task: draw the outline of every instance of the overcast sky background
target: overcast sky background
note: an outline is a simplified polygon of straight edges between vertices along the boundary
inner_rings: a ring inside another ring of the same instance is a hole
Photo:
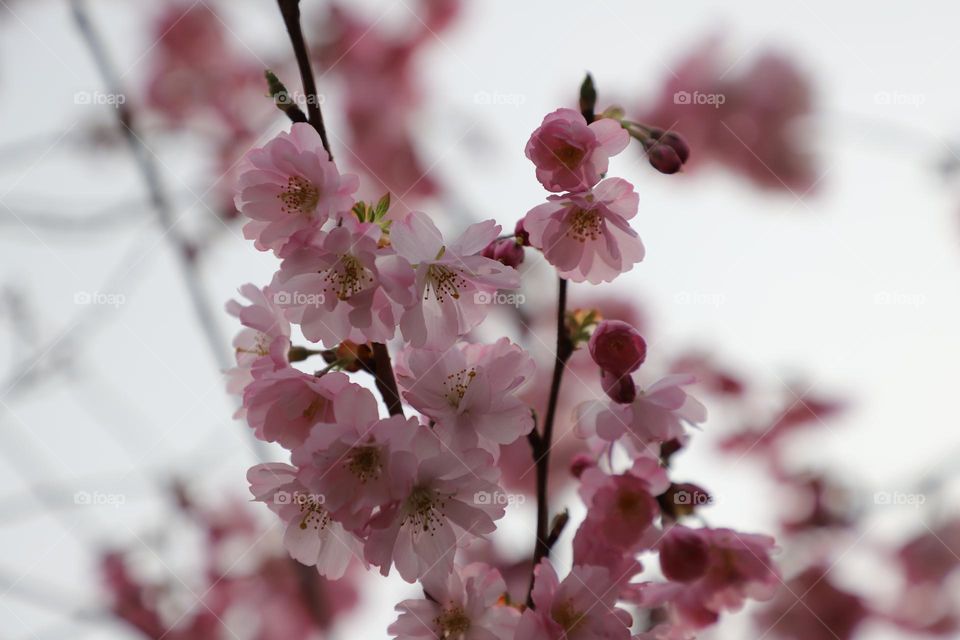
[[[730,35],[731,59],[744,62],[769,45],[797,57],[816,83],[816,148],[821,154],[821,189],[813,197],[761,193],[721,170],[676,179],[653,173],[630,151],[612,161],[611,172],[634,181],[642,198],[635,224],[649,252],[644,262],[614,286],[646,303],[658,335],[671,348],[694,345],[717,352],[747,372],[852,399],[853,409],[810,443],[810,450],[867,490],[900,490],[960,450],[955,404],[960,356],[960,189],[935,170],[960,131],[955,2],[717,2],[649,3],[490,0],[469,5],[460,23],[426,54],[423,84],[432,101],[420,128],[425,157],[471,208],[508,226],[544,197],[522,147],[545,113],[569,102],[586,69],[595,75],[603,104],[616,98],[628,106],[653,94],[681,53],[715,30]],[[110,123],[110,106],[75,105],[75,93],[103,89],[62,1],[0,2],[0,282],[24,293],[36,312],[34,328],[45,351],[42,380],[3,388],[0,421],[0,594],[16,579],[54,586],[69,602],[96,604],[89,542],[134,544],[169,513],[159,496],[157,480],[172,472],[200,481],[212,497],[246,496],[245,469],[255,460],[211,356],[194,322],[175,262],[145,206],[130,206],[130,221],[115,230],[86,236],[34,228],[17,220],[10,211],[39,211],[78,216],[143,197],[142,187],[127,155],[89,154],[71,133],[90,118]],[[681,462],[719,496],[710,523],[759,530],[769,526],[772,509],[752,467],[715,457],[709,425]],[[204,284],[217,311],[243,282],[267,283],[277,264],[244,241],[236,227],[224,232],[204,263]],[[91,4],[134,92],[149,60],[148,3],[100,0]],[[198,227],[209,212],[195,201],[210,181],[192,149],[180,141],[149,139],[162,161],[186,231]],[[272,1],[229,3],[238,44],[266,61],[286,53],[287,41]],[[17,640],[67,622],[9,592],[0,597],[0,638]],[[402,583],[371,580],[370,598],[385,597],[343,626],[339,637],[382,637],[393,602],[414,590]],[[71,341],[55,341],[83,309],[74,300],[83,291],[121,294],[124,304],[106,308]],[[7,384],[22,372],[31,352],[4,325],[0,349]],[[894,509],[880,516],[872,538],[892,539],[907,532],[915,512]],[[78,489],[124,495],[122,507],[75,507],[71,497]],[[403,0],[363,1],[387,25],[411,19]],[[86,625],[52,637],[131,638],[126,630]],[[342,129],[335,88],[321,87],[331,131]],[[515,105],[477,105],[479,90],[520,97]],[[880,104],[879,91],[910,97],[901,104]],[[48,487],[43,504],[29,490],[38,483]],[[521,526],[509,531],[525,546],[530,534]],[[236,330],[230,317],[220,315],[225,336]],[[119,272],[120,285],[104,292],[104,283]],[[463,141],[484,139],[484,154]],[[889,294],[896,304],[878,304],[878,295]],[[711,304],[686,304],[691,295]]]

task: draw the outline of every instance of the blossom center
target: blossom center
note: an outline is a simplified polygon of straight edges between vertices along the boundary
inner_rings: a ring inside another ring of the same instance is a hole
[[[368,479],[379,477],[382,468],[381,453],[379,447],[372,445],[355,447],[349,453],[347,465],[351,472],[364,484]]]
[[[332,290],[339,300],[346,300],[361,292],[374,283],[374,278],[368,271],[357,257],[349,254],[342,254],[336,264],[327,271],[324,279],[327,284],[325,291]]]
[[[602,233],[602,216],[594,210],[587,210],[578,208],[569,215],[569,224],[568,235],[581,242],[585,242],[589,240],[597,240]]]
[[[556,158],[568,169],[573,170],[577,168],[585,156],[585,152],[584,150],[571,145],[565,145],[556,151]]]
[[[318,531],[325,529],[330,522],[329,512],[312,496],[298,493],[295,496],[295,501],[299,506],[302,517],[299,526],[300,530],[306,530],[308,527]]]
[[[443,510],[448,498],[428,487],[414,487],[406,501],[407,513],[405,521],[412,524],[415,528],[432,534],[439,528],[444,518]]]
[[[439,264],[429,264],[427,271],[427,291],[425,291],[424,299],[427,300],[431,289],[435,298],[438,302],[443,303],[448,296],[455,300],[460,298],[460,288],[464,286],[466,282],[460,274],[455,270],[445,265]]]
[[[269,355],[270,352],[268,342],[268,336],[261,332],[257,332],[254,338],[252,347],[250,348],[237,347],[237,353],[247,353],[259,356],[264,356]]]
[[[444,382],[446,390],[446,397],[451,407],[458,408],[470,384],[477,374],[476,369],[463,369],[447,376]]]
[[[453,606],[442,611],[433,621],[440,632],[439,638],[448,639],[458,638],[468,631],[472,623],[469,618],[460,606]]]
[[[572,601],[567,600],[555,607],[552,613],[554,621],[562,627],[568,634],[572,632],[583,622],[585,615],[577,611],[574,607]]]
[[[329,405],[328,399],[322,396],[317,395],[306,408],[301,416],[309,420],[313,420],[317,419],[318,415],[323,415],[326,411]]]
[[[320,200],[320,192],[314,185],[304,178],[297,176],[289,176],[286,187],[277,197],[283,202],[282,211],[289,214],[309,214],[313,212]]]

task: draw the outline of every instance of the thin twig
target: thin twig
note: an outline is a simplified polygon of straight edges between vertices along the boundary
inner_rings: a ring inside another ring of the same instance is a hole
[[[118,105],[115,111],[120,130],[138,166],[156,216],[163,229],[164,235],[174,248],[183,281],[189,295],[194,313],[204,335],[210,351],[221,371],[233,365],[225,339],[207,302],[207,297],[201,282],[201,275],[197,267],[195,246],[178,228],[174,210],[163,186],[156,158],[138,133],[133,112],[125,102]],[[71,8],[75,22],[94,59],[97,68],[108,90],[116,95],[122,95],[119,77],[102,40],[89,17],[84,0],[71,0]],[[265,446],[258,440],[252,439],[255,453],[261,458],[266,454]]]
[[[542,435],[529,438],[536,466],[537,524],[536,542],[533,560],[533,567],[537,566],[541,559],[549,556],[551,545],[550,541],[549,522],[548,487],[549,456],[552,445],[552,439],[561,382],[566,363],[572,354],[573,350],[566,324],[567,281],[559,277],[557,312],[557,337],[554,367]],[[528,594],[528,607],[532,604]],[[531,594],[533,585],[531,577]]]
[[[309,54],[304,38],[300,21],[300,0],[278,0],[278,4],[293,47],[304,90],[309,121],[319,133],[323,145],[328,154],[330,160],[334,160],[328,139],[324,124]]]
[[[299,0],[277,0],[279,5],[297,60],[306,99],[310,123],[318,133],[331,161],[333,158],[324,124],[312,68],[309,55],[300,24]],[[403,415],[402,401],[394,374],[388,349],[384,343],[372,343],[373,357],[373,364],[364,368],[374,376],[376,385],[383,398],[390,415]],[[271,80],[270,73],[267,77],[272,86],[270,91],[283,86],[274,76]],[[297,118],[294,112],[286,111],[287,115],[296,122]]]
[[[373,343],[374,365],[373,373],[378,389],[383,397],[390,415],[403,415],[402,402],[395,378],[389,353],[385,344],[379,343]]]

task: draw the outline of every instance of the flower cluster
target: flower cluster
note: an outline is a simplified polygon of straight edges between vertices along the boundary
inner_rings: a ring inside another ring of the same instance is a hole
[[[616,116],[594,118],[592,104],[579,112],[562,108],[547,116],[526,145],[540,183],[554,195],[526,215],[511,238],[492,219],[469,226],[456,240],[447,241],[428,215],[417,211],[391,212],[388,194],[372,205],[355,199],[357,177],[341,174],[313,125],[299,122],[243,159],[236,206],[248,219],[245,236],[279,259],[279,268],[267,287],[243,286],[249,304],[232,301],[227,308],[245,326],[236,340],[237,361],[229,387],[243,397],[240,412],[257,439],[284,447],[288,461],[258,464],[247,472],[251,493],[284,523],[283,543],[292,558],[335,580],[357,564],[422,585],[424,598],[403,600],[389,632],[400,639],[629,639],[634,621],[626,606],[665,610],[664,623],[648,632],[659,637],[686,637],[751,598],[767,597],[780,578],[769,559],[772,540],[725,529],[690,529],[678,522],[696,510],[681,500],[683,492],[707,495],[694,485],[671,481],[668,456],[687,443],[687,427],[705,422],[706,408],[686,392],[694,377],[671,374],[646,387],[638,382],[648,345],[630,323],[601,319],[597,311],[561,316],[554,380],[542,431],[524,393],[536,371],[532,356],[505,337],[490,343],[476,342],[473,335],[503,291],[518,290],[525,246],[537,248],[565,282],[610,282],[642,259],[644,247],[628,221],[638,213],[638,195],[626,179],[606,177],[610,157],[624,150],[632,135]],[[576,469],[587,514],[573,538],[573,567],[562,580],[549,556],[567,518],[558,519],[555,532],[546,532],[548,455],[560,381],[567,358],[584,343],[598,368],[606,398],[582,402],[571,418],[585,450]],[[527,441],[532,448],[541,504],[527,601],[509,594],[503,565],[466,561],[466,549],[495,530],[512,502],[501,483],[503,449]],[[639,555],[657,553],[666,582],[635,582],[644,569]],[[294,365],[320,354],[328,365],[313,374]],[[374,391],[362,384],[369,372],[390,415],[382,415]],[[315,348],[292,344],[293,325]],[[391,358],[389,342],[403,341]]]
[[[536,166],[536,177],[548,191],[554,192],[545,203],[531,209],[521,223],[531,246],[540,250],[562,277],[577,282],[589,281],[593,284],[612,281],[616,276],[629,270],[644,257],[644,247],[636,231],[627,222],[637,214],[639,197],[631,184],[622,178],[601,178],[607,173],[609,158],[623,151],[631,138],[618,121],[605,117],[588,124],[584,115],[571,109],[559,109],[545,117],[540,127],[534,132],[526,146],[526,155]]]

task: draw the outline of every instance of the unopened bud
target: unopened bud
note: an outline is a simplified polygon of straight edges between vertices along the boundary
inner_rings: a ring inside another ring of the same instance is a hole
[[[646,358],[646,343],[637,331],[632,326],[625,322],[617,320],[604,320],[598,324],[589,341],[589,349],[591,356],[600,368],[612,374],[617,378],[626,376],[639,368]]]
[[[709,562],[709,547],[699,533],[695,530],[680,526],[674,526],[665,535],[659,546],[661,569],[665,577],[672,581],[681,582],[690,582],[700,577],[706,572]]]
[[[495,260],[509,267],[517,268],[524,261],[524,248],[513,238],[507,238],[494,240],[483,250],[482,255],[487,258]]]
[[[612,401],[622,404],[630,404],[636,399],[636,385],[632,378],[629,374],[618,376],[608,371],[601,369],[601,384],[604,391]]]
[[[665,144],[654,143],[647,152],[648,160],[651,166],[661,173],[668,174],[673,174],[677,172],[681,169],[683,162],[677,152],[671,147]]]

